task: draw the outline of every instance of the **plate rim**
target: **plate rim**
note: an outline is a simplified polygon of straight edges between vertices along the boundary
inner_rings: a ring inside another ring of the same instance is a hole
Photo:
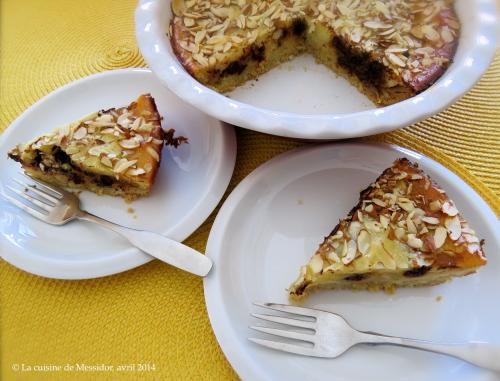
[[[158,19],[158,7],[167,6],[170,2],[159,0],[139,0],[135,13],[135,32],[140,50],[145,60],[161,81],[182,99],[208,114],[232,124],[265,133],[281,136],[316,140],[325,139],[340,139],[364,136],[386,132],[415,123],[437,113],[452,104],[475,84],[488,68],[495,55],[498,37],[499,26],[495,0],[474,0],[474,5],[482,17],[482,22],[478,24],[475,35],[470,37],[476,43],[462,62],[457,61],[434,85],[417,96],[390,106],[352,113],[318,114],[298,114],[261,108],[227,98],[201,84],[188,74],[169,49],[170,43],[165,48],[165,41],[163,20]],[[474,64],[469,65],[466,59],[472,59]]]
[[[481,213],[487,217],[489,222],[500,225],[495,214],[487,202],[480,196],[476,190],[455,173],[436,160],[417,151],[394,144],[379,142],[343,141],[295,148],[278,155],[259,166],[244,178],[233,190],[220,209],[210,231],[205,254],[211,258],[215,265],[213,270],[203,281],[205,302],[209,318],[215,337],[225,356],[235,371],[242,380],[271,380],[262,367],[249,366],[251,357],[243,354],[242,348],[235,345],[233,337],[237,335],[229,318],[224,312],[226,306],[222,293],[223,285],[217,271],[220,258],[220,253],[229,222],[234,215],[235,210],[241,201],[263,175],[274,166],[303,153],[328,149],[338,146],[355,146],[382,147],[412,158],[420,164],[420,160],[428,161],[441,170],[444,176],[451,179],[472,192],[471,197],[483,203],[486,207]]]
[[[135,268],[153,260],[154,258],[132,247],[103,259],[77,262],[80,267],[76,268],[74,261],[41,257],[16,255],[12,249],[0,242],[0,258],[14,266],[30,273],[48,278],[61,279],[91,279],[115,274]],[[178,223],[171,227],[177,227],[176,237],[179,242],[183,241],[199,228],[216,208],[226,191],[234,171],[237,150],[236,135],[233,127],[206,114],[207,118],[213,119],[214,123],[220,125],[220,143],[224,150],[218,161],[216,175],[212,177],[210,184],[203,196],[191,211],[184,218],[180,228]],[[94,80],[113,76],[142,75],[150,76],[154,80],[158,79],[151,70],[146,68],[122,68],[89,75],[63,85],[48,93],[35,102],[14,119],[0,135],[0,147],[4,146],[8,139],[12,138],[17,127],[23,123],[27,116],[50,99],[58,96],[68,90]],[[113,270],[106,269],[113,264]],[[165,91],[171,91],[167,87]]]

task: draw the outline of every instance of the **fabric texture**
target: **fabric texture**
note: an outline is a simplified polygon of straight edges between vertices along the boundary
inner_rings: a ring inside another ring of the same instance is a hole
[[[218,345],[210,325],[205,306],[201,279],[156,261],[124,273],[99,279],[82,281],[67,281],[46,279],[25,273],[0,260],[0,354],[1,366],[0,379],[8,381],[29,380],[224,380],[237,378]],[[0,132],[4,129],[31,104],[60,86],[93,73],[125,67],[146,67],[134,38],[134,14],[136,0],[2,0],[0,18]],[[447,110],[422,122],[394,132],[367,138],[396,144],[419,151],[438,161],[456,173],[477,190],[496,212],[500,215],[500,53],[476,87]],[[311,144],[237,129],[238,153],[235,171],[226,195],[253,169],[278,154],[297,146]],[[217,211],[185,242],[196,250],[204,251],[210,228]],[[111,371],[64,370],[65,364],[79,364],[92,365],[106,364],[119,365],[136,364],[135,370]],[[23,371],[12,369],[16,366],[57,365],[64,367],[61,371]]]

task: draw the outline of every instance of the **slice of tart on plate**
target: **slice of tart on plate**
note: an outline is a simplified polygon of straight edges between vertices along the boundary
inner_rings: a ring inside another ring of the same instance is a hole
[[[149,94],[143,94],[127,106],[98,111],[70,124],[43,135],[26,144],[20,144],[8,153],[10,158],[21,163],[24,171],[33,177],[58,186],[88,190],[96,193],[122,197],[131,200],[150,194],[161,160],[162,148],[165,143],[177,146],[184,138],[173,139],[174,130],[164,131],[161,126],[161,119],[154,100]]]
[[[361,192],[359,202],[322,243],[307,265],[302,267],[298,279],[289,287],[289,297],[293,300],[300,300],[306,297],[311,290],[318,288],[383,290],[391,292],[397,287],[411,287],[436,285],[454,278],[474,273],[479,267],[485,265],[486,261],[480,240],[457,209],[452,200],[416,165],[405,159],[398,159],[372,184]]]

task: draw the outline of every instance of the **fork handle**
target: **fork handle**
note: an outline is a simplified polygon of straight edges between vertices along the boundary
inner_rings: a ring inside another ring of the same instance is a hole
[[[361,343],[376,344],[385,344],[402,346],[422,350],[448,355],[461,359],[477,366],[495,371],[500,372],[500,346],[481,342],[474,342],[459,344],[442,344],[419,340],[389,336],[365,332],[363,332],[361,338]]]
[[[212,261],[208,257],[189,247],[183,244],[156,233],[128,228],[113,223],[84,211],[77,216],[80,219],[96,223],[102,226],[104,226],[121,235],[137,248],[154,257],[183,270],[199,276],[206,276],[212,267]]]

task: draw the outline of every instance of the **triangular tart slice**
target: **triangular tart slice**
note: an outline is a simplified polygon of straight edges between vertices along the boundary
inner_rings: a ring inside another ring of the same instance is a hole
[[[154,100],[149,94],[143,94],[128,106],[108,109],[93,113],[75,122],[41,136],[26,144],[19,145],[9,152],[9,157],[21,163],[24,170],[31,176],[57,186],[89,190],[96,193],[123,197],[130,200],[149,194],[161,161],[162,148],[164,144],[178,144],[177,140],[173,139],[173,130],[166,132],[161,127],[161,119]]]
[[[399,159],[372,184],[360,194],[359,202],[325,239],[307,265],[302,267],[298,278],[289,288],[290,300],[301,300],[312,290],[318,288],[383,290],[391,292],[397,287],[408,287],[436,285],[452,278],[474,273],[478,267],[486,264],[482,244],[447,194],[414,164],[405,159]]]

